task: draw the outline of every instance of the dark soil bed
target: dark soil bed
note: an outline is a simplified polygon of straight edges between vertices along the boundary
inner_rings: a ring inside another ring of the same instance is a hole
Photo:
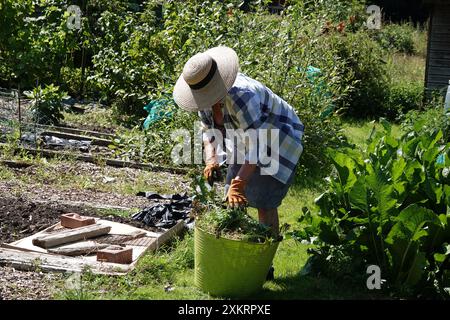
[[[36,233],[58,222],[61,214],[66,213],[75,212],[84,215],[92,216],[116,222],[129,224],[139,228],[145,229],[156,232],[156,228],[148,227],[143,223],[126,218],[112,215],[106,216],[92,210],[81,207],[77,207],[62,205],[55,202],[43,203],[35,203],[25,198],[19,197],[8,197],[0,196],[0,243],[9,243],[18,240]]]

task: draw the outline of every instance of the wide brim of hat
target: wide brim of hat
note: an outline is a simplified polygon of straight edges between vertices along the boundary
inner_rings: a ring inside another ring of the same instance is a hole
[[[178,79],[175,85],[173,93],[173,97],[177,105],[183,109],[192,112],[209,109],[225,96],[234,83],[236,79],[239,67],[239,62],[238,57],[235,51],[228,47],[214,47],[204,52],[215,60],[217,64],[217,70],[208,84],[203,88],[195,90],[190,88],[189,84],[184,79],[182,74]]]

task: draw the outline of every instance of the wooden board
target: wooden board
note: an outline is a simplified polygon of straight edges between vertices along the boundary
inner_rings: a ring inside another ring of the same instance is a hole
[[[32,244],[46,249],[69,243],[80,241],[84,241],[87,239],[98,237],[109,233],[112,227],[103,225],[99,223],[94,224],[78,228],[72,229],[67,230],[67,229],[62,230],[56,233],[46,234],[37,237],[32,240]]]
[[[136,169],[167,172],[179,174],[186,174],[189,170],[185,168],[168,167],[150,164],[140,163],[135,162],[131,161],[125,161],[84,155],[76,153],[61,151],[57,151],[46,149],[39,149],[24,147],[19,147],[14,150],[19,151],[25,151],[32,155],[38,155],[51,158],[56,157],[62,157],[60,158],[68,157],[80,161],[97,164],[101,162],[109,166],[122,168],[126,167]],[[5,143],[0,143],[0,147],[10,147]]]
[[[96,145],[103,146],[107,147],[114,143],[110,140],[96,137],[92,137],[74,134],[69,133],[65,133],[54,131],[44,131],[39,134],[42,136],[53,136],[64,139],[70,139],[82,141],[90,141],[92,145]]]
[[[110,244],[100,243],[91,240],[85,241],[77,242],[73,244],[69,244],[60,246],[53,248],[48,249],[49,253],[57,254],[67,256],[75,256],[86,255],[95,253],[100,250],[107,248]]]
[[[96,261],[96,254],[82,256],[72,257],[56,254],[51,254],[48,250],[33,245],[33,239],[56,232],[62,228],[59,223],[31,236],[14,242],[9,244],[0,245],[0,265],[10,265],[15,268],[23,270],[33,270],[37,267],[43,271],[74,272],[82,272],[84,268],[88,268],[95,274],[121,275],[125,274],[134,269],[140,257],[147,251],[154,251],[173,237],[183,231],[185,224],[182,219],[173,227],[163,232],[158,233],[136,228],[132,226],[115,222],[100,219],[96,219],[96,222],[111,227],[111,231],[108,235],[92,239],[100,243],[114,243],[115,240],[121,243],[133,248],[133,262],[128,265],[116,264]],[[146,233],[136,238],[130,235],[141,234]]]
[[[449,83],[450,77],[450,5],[436,5],[433,9],[429,25],[428,40],[427,57],[425,77],[425,86],[427,90],[440,89],[444,89],[441,91],[445,94],[445,90]]]

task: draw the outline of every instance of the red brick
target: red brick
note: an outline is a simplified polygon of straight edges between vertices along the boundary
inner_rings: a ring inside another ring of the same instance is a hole
[[[81,227],[93,224],[95,224],[95,219],[91,217],[83,217],[76,213],[67,213],[60,216],[61,225],[64,227],[72,229]]]
[[[131,248],[116,246],[111,246],[97,252],[97,261],[124,264],[128,264],[132,263],[132,253],[133,249]]]

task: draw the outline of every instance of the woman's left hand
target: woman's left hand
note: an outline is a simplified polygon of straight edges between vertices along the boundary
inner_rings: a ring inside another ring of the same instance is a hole
[[[228,190],[227,197],[228,204],[231,208],[235,208],[244,207],[248,204],[248,202],[245,195],[245,189],[246,181],[238,179],[232,179],[230,186]]]

